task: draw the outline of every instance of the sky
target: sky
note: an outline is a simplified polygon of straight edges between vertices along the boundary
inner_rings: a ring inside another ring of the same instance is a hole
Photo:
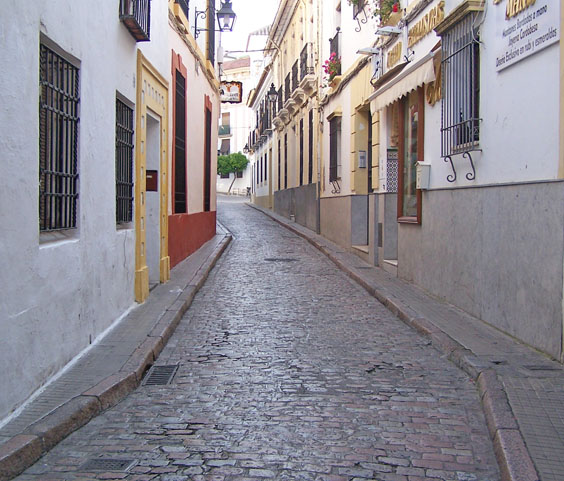
[[[232,0],[232,9],[237,14],[233,32],[225,32],[221,34],[221,43],[225,51],[241,50],[245,50],[249,33],[272,24],[279,4],[279,0]],[[261,48],[266,40],[266,36],[252,37],[248,49]],[[239,57],[244,55],[244,53],[234,53],[233,57]],[[220,9],[222,1],[216,2],[216,8]]]

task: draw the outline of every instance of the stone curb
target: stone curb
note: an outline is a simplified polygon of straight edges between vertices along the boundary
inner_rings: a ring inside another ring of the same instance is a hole
[[[427,319],[418,315],[415,311],[387,292],[384,288],[373,285],[340,260],[314,238],[273,215],[269,211],[248,203],[247,205],[269,217],[280,225],[306,240],[314,247],[323,253],[341,270],[365,289],[401,320],[429,339],[435,349],[447,355],[448,359],[464,371],[477,383],[486,422],[493,443],[495,455],[500,469],[501,481],[539,481],[539,478],[507,398],[506,392],[495,371],[479,358]]]
[[[27,428],[22,434],[14,436],[0,446],[0,481],[7,481],[14,478],[32,465],[63,439],[105,410],[117,404],[138,387],[146,370],[150,368],[172,335],[183,315],[191,304],[197,292],[203,285],[215,265],[232,240],[232,234],[226,234],[196,273],[192,281],[165,312],[149,333],[146,340],[132,353],[119,372],[109,376],[82,394],[68,401]]]

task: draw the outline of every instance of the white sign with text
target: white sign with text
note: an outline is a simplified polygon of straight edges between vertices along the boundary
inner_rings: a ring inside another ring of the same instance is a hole
[[[497,39],[496,70],[500,71],[536,53],[560,40],[560,2],[553,0],[537,0],[523,11],[510,19],[506,19],[506,10],[501,4],[494,7],[496,11],[496,22],[498,26]]]

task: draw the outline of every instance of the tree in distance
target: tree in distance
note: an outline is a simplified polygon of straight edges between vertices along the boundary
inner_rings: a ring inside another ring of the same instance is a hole
[[[226,155],[219,155],[217,162],[217,170],[218,174],[227,175],[234,173],[234,179],[229,187],[228,192],[229,194],[235,181],[237,177],[237,172],[243,172],[246,168],[249,162],[248,158],[244,155],[239,152]]]

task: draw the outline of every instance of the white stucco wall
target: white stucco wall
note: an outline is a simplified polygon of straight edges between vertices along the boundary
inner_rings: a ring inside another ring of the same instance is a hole
[[[115,107],[116,91],[132,102],[135,98],[136,43],[118,19],[118,0],[99,3],[95,8],[86,1],[54,0],[47,2],[27,0],[4,2],[0,19],[1,57],[4,67],[0,72],[0,88],[3,93],[3,107],[0,114],[0,127],[3,133],[0,139],[0,175],[5,181],[5,187],[0,190],[0,220],[3,227],[0,239],[0,260],[4,268],[0,271],[0,362],[14,368],[0,373],[0,419],[6,416],[97,337],[134,303],[134,233],[132,228],[117,229],[115,219]],[[40,236],[38,222],[38,97],[40,32],[80,62],[80,114],[78,154],[79,176],[78,228],[59,238]],[[151,42],[142,46],[147,57],[166,75],[167,60],[156,55],[167,39],[161,35],[167,27],[166,0],[152,0]]]

